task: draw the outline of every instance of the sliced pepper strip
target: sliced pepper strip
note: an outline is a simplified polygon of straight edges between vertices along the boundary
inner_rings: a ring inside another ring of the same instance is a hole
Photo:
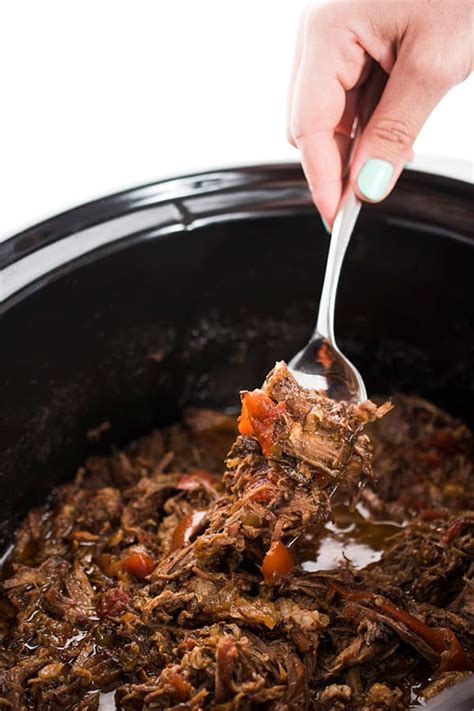
[[[183,517],[177,525],[172,535],[171,546],[171,550],[176,550],[187,544],[196,531],[207,514],[207,510],[195,510]]]
[[[390,617],[403,623],[420,637],[434,650],[442,656],[440,671],[453,671],[474,670],[474,662],[463,649],[454,632],[449,628],[442,627],[438,628],[430,627],[414,616],[402,609],[386,598],[380,595],[367,591],[351,590],[338,585],[337,583],[331,582],[331,587],[343,597],[354,602],[371,602],[379,609]]]

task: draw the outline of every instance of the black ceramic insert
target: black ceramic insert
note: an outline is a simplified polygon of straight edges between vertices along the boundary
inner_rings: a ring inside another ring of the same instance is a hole
[[[300,168],[292,164],[234,169],[166,181],[111,196],[60,215],[8,240],[1,248],[0,263],[12,294],[0,306],[0,544],[6,544],[16,523],[29,507],[41,501],[55,484],[68,478],[90,452],[106,451],[177,417],[186,403],[236,408],[239,388],[256,386],[276,359],[288,358],[304,344],[314,326],[328,240],[310,199]],[[426,174],[405,172],[392,196],[379,206],[364,206],[343,270],[338,302],[336,330],[339,342],[366,378],[369,394],[400,391],[422,394],[474,425],[472,403],[474,395],[473,280],[474,268],[473,189],[470,185]],[[89,441],[86,432],[108,419],[112,426],[99,445]],[[85,252],[75,257],[71,248]]]

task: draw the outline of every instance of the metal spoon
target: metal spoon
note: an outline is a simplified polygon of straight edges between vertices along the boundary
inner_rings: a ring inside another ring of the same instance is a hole
[[[362,205],[351,188],[346,191],[335,219],[332,232],[316,328],[309,342],[289,363],[289,368],[299,384],[307,388],[325,392],[331,399],[359,402],[367,399],[366,389],[361,376],[353,364],[344,356],[336,345],[334,333],[334,320],[335,302],[340,272],[346,250]]]

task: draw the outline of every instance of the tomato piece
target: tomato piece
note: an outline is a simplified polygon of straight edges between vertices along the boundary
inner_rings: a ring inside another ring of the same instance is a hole
[[[170,665],[162,670],[159,678],[160,686],[170,694],[173,698],[179,702],[182,702],[190,698],[193,688],[188,681],[184,678],[178,665]]]
[[[189,473],[182,476],[177,484],[177,488],[180,490],[194,491],[200,488],[200,486],[210,486],[215,489],[216,479],[212,474],[206,470],[202,469],[196,469]]]
[[[126,591],[119,588],[114,588],[105,592],[98,604],[97,613],[100,618],[107,617],[114,617],[122,613],[127,607],[130,601],[130,596]]]
[[[268,487],[264,488],[259,487],[257,491],[253,494],[251,498],[255,501],[259,503],[269,503],[274,499],[275,495],[274,490]]]
[[[247,405],[247,393],[242,400],[241,414],[238,420],[238,430],[241,435],[252,435],[254,432],[249,413]]]
[[[273,482],[272,472],[271,471],[265,476],[257,475],[250,481],[248,486],[250,498],[254,501],[262,503],[268,503],[274,499],[277,493]]]
[[[284,415],[286,411],[284,403],[274,403],[272,399],[261,390],[253,390],[255,391],[245,393],[242,400],[242,410],[238,422],[238,427],[240,435],[254,435],[259,442],[263,452],[266,456],[270,455],[272,450],[274,425],[276,421]]]
[[[275,580],[278,575],[290,573],[293,569],[295,564],[293,556],[287,547],[280,541],[273,541],[263,560],[261,569],[266,583],[270,584]]]
[[[140,579],[147,577],[153,571],[156,566],[156,562],[150,555],[143,551],[137,551],[132,553],[124,559],[122,565],[129,573]]]
[[[474,519],[465,517],[456,520],[452,525],[448,527],[444,533],[443,538],[443,544],[447,545],[453,541],[460,534],[464,527],[470,524],[474,524]]]
[[[221,706],[230,706],[226,704],[228,689],[232,689],[233,685],[233,678],[234,664],[238,657],[238,651],[234,639],[230,636],[224,636],[220,638],[216,648],[216,669],[215,673],[216,683],[216,693],[215,700],[217,703],[217,707]]]
[[[197,643],[195,639],[188,637],[184,639],[178,644],[178,649],[186,651],[190,651],[196,647]]]
[[[198,528],[207,513],[207,510],[196,510],[198,511],[193,511],[183,517],[176,527],[173,533],[171,542],[172,550],[175,550],[187,544]]]

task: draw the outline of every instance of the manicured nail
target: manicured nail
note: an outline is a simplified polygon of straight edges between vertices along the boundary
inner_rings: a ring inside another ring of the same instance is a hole
[[[357,180],[357,184],[362,194],[370,200],[380,200],[385,194],[392,178],[394,168],[392,164],[387,161],[379,159],[368,159],[365,163],[359,173]]]
[[[321,216],[321,220],[326,231],[330,236],[331,233],[331,229],[323,216]]]

